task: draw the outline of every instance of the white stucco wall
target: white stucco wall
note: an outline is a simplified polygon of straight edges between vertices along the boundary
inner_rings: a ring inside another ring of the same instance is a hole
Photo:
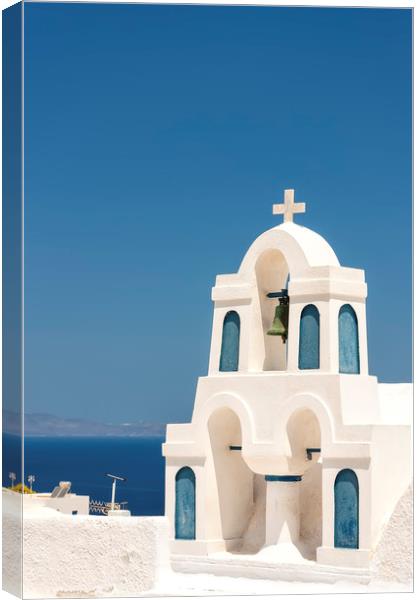
[[[378,396],[380,408],[380,421],[384,424],[392,424],[409,425],[413,424],[413,383],[398,383],[390,384],[378,383]]]
[[[380,541],[373,555],[372,568],[374,575],[377,579],[407,583],[413,580],[413,494],[412,487],[410,485],[397,504],[390,519],[382,531]]]
[[[2,589],[10,593],[20,597],[22,596],[22,510],[23,504],[22,499],[22,495],[3,488],[2,495]]]
[[[35,507],[23,513],[23,594],[25,598],[66,597],[121,597],[136,596],[156,586],[170,570],[169,561],[168,526],[166,517],[112,517],[64,514],[46,507]],[[7,498],[2,507],[7,522],[5,544],[8,545],[7,534],[12,535],[16,525],[16,514],[13,510],[14,498]],[[4,567],[11,570],[13,566],[10,562]]]

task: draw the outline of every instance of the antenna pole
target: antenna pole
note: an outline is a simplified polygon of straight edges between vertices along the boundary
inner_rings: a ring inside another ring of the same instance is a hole
[[[114,510],[115,503],[116,487],[116,480],[114,477],[112,485],[112,493],[111,506],[111,510]]]
[[[126,478],[110,474],[111,473],[106,473],[106,476],[110,477],[112,480],[112,490],[111,503],[110,510],[113,511],[115,510],[115,504],[116,486],[116,482],[117,480],[122,481],[126,481]]]

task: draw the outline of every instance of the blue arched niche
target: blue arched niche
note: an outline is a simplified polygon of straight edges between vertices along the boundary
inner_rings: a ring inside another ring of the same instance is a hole
[[[225,372],[238,370],[239,356],[240,330],[240,317],[236,311],[229,311],[224,318],[223,327],[221,352],[220,361],[220,366],[219,370]]]
[[[358,479],[354,472],[350,469],[344,469],[337,474],[335,481],[335,548],[359,548],[359,494]]]
[[[339,311],[339,320],[338,324],[339,334],[339,372],[347,374],[359,374],[360,370],[359,359],[358,321],[355,311],[349,304],[344,304]]]
[[[305,306],[301,313],[300,322],[299,355],[299,369],[318,369],[320,366],[320,322],[319,311],[315,305],[310,304],[310,305]]]
[[[195,502],[196,488],[195,475],[193,471],[190,467],[183,467],[176,473],[175,488],[175,539],[195,539]]]

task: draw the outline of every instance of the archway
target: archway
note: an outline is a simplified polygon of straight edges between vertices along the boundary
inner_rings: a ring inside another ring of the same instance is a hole
[[[224,319],[223,326],[219,371],[224,372],[237,371],[239,363],[240,333],[240,319],[239,314],[235,311],[228,311]]]
[[[195,522],[196,502],[196,483],[194,471],[189,467],[183,467],[176,473],[175,488],[175,539],[195,539],[195,532],[196,526]]]
[[[358,319],[355,311],[349,304],[345,304],[340,308],[338,320],[339,338],[339,372],[347,374],[359,374],[360,370],[359,351]]]
[[[299,362],[298,366],[300,370],[311,369],[318,369],[320,366],[320,316],[317,307],[313,303],[305,306],[301,313],[300,320],[299,353]]]
[[[357,549],[359,546],[359,490],[358,479],[354,471],[350,469],[342,469],[335,478],[334,491],[334,544],[336,548],[348,548]]]
[[[242,438],[240,421],[237,415],[230,409],[226,407],[217,409],[210,417],[208,421],[208,429],[217,490],[219,515],[221,524],[221,534],[227,545],[227,549],[239,549],[243,534],[248,526],[253,506],[253,490],[254,478],[253,473],[242,458],[241,450],[242,446]]]
[[[258,259],[255,266],[257,284],[258,288],[262,327],[264,338],[264,355],[262,358],[261,370],[267,371],[286,370],[287,364],[287,355],[286,351],[287,345],[280,336],[269,336],[265,333],[271,328],[278,300],[266,297],[268,293],[279,291],[287,286],[289,271],[285,257],[278,249],[271,249],[264,252]]]

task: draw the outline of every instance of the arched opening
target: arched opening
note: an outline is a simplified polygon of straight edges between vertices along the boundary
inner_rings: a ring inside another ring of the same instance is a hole
[[[267,294],[273,292],[277,292],[287,287],[289,279],[289,269],[284,256],[279,250],[272,249],[264,252],[257,261],[255,266],[261,314],[261,322],[263,334],[263,356],[261,356],[261,361],[260,368],[265,371],[286,370],[287,366],[287,343],[284,343],[280,336],[271,336],[267,335],[267,331],[271,328],[278,300],[274,298],[267,298]]]
[[[318,309],[315,305],[311,304],[304,307],[301,313],[300,322],[299,351],[299,369],[318,369],[320,366],[320,318]]]
[[[315,560],[316,554],[316,549],[322,545],[322,474],[321,453],[321,433],[320,424],[316,415],[311,409],[302,408],[294,412],[288,420],[286,432],[288,437],[289,453],[289,469],[291,473],[302,474],[299,493],[300,530],[298,547],[301,553],[306,559]]]
[[[194,471],[189,467],[183,467],[177,472],[175,480],[175,539],[195,539],[196,519],[196,483]]]
[[[253,495],[254,475],[243,459],[241,450],[242,444],[242,438],[240,421],[237,415],[229,408],[220,408],[211,415],[208,422],[208,428],[215,479],[215,497],[218,497],[218,512],[222,537],[226,542],[227,549],[238,550],[242,543],[242,537],[248,526],[253,507]]]
[[[240,334],[240,317],[236,311],[229,311],[226,315],[224,319],[223,325],[222,340],[219,370],[223,372],[236,371],[238,370],[239,358]]]
[[[347,374],[359,374],[360,370],[359,357],[359,349],[358,322],[356,314],[354,310],[349,304],[345,304],[340,308],[338,320],[339,338],[339,372]]]
[[[350,469],[344,469],[339,472],[336,477],[334,487],[334,544],[336,548],[350,548],[355,549],[359,548],[359,490],[358,479],[354,471]]]

